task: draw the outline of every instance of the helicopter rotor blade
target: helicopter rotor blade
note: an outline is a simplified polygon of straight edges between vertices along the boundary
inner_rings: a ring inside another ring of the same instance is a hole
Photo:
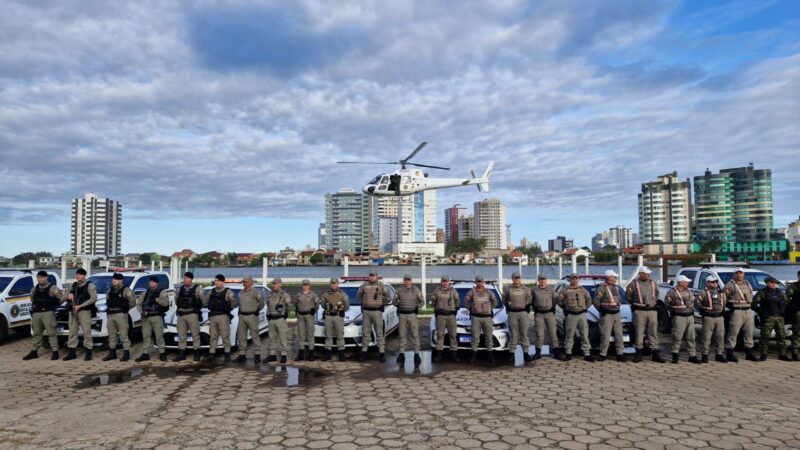
[[[443,167],[437,166],[429,165],[414,163],[407,163],[407,165],[436,169],[445,170],[450,170],[450,168]]]
[[[340,164],[361,164],[374,165],[378,165],[397,164],[397,162],[373,162],[351,161],[338,161],[335,163]]]
[[[415,149],[414,149],[410,155],[404,159],[400,161],[401,165],[406,163],[416,155],[421,149],[427,145],[427,142],[423,142],[419,144],[419,146]]]

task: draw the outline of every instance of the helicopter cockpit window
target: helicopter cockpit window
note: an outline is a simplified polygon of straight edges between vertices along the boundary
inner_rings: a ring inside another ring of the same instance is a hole
[[[386,190],[388,185],[389,181],[388,182],[389,177],[385,175],[384,174],[381,178],[380,176],[380,184],[378,188],[380,190]]]
[[[375,178],[371,180],[368,184],[373,185],[378,183],[381,178],[381,176],[376,176]]]

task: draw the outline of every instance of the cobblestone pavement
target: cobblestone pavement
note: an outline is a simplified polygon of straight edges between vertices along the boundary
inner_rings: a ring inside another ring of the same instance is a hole
[[[277,370],[277,364],[201,366],[191,362],[139,363],[102,362],[103,351],[92,361],[50,361],[45,355],[34,361],[21,361],[30,342],[22,336],[0,345],[0,448],[286,448],[509,448],[532,447],[597,448],[624,447],[676,449],[681,447],[754,448],[800,447],[800,364],[777,361],[695,365],[687,363],[684,354],[680,364],[587,363],[579,359],[565,363],[546,358],[523,368],[504,362],[498,366],[458,364],[431,365],[427,353],[420,373],[405,373],[413,367],[373,361],[360,365],[349,352],[347,362],[299,362]],[[398,341],[395,335],[388,340],[390,361],[394,361]],[[427,318],[421,324],[423,338],[427,338]],[[135,344],[133,354],[139,355],[141,343]]]

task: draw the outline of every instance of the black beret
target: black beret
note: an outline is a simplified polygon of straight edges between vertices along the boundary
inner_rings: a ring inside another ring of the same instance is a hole
[[[45,271],[41,270],[37,272],[37,277],[48,277],[48,273]]]
[[[765,283],[771,283],[769,282],[776,283],[779,281],[776,278],[772,277],[768,277],[765,279]]]
[[[158,278],[156,276],[152,275],[149,277],[149,281],[158,283]]]
[[[215,279],[221,281],[225,282],[225,276],[221,274],[219,274],[215,276]]]
[[[86,269],[80,268],[76,270],[76,274],[85,275],[87,275]]]
[[[117,272],[112,275],[112,279],[121,280],[124,278],[122,274]]]
[[[191,279],[194,279],[194,274],[192,272],[188,271],[184,273],[184,277],[187,277]]]

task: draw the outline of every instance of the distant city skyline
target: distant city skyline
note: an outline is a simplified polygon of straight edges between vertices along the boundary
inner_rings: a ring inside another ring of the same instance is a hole
[[[347,186],[359,193],[364,183],[393,166],[336,166],[338,160],[397,161],[423,141],[429,142],[415,162],[453,168],[447,176],[464,177],[496,160],[489,193],[468,187],[437,191],[437,228],[444,228],[443,208],[497,197],[504,205],[515,245],[523,237],[545,244],[555,236],[572,236],[576,246],[590,246],[593,235],[618,225],[638,231],[641,184],[673,171],[688,179],[749,164],[772,171],[774,227],[783,229],[800,214],[800,178],[795,157],[800,147],[800,25],[800,2],[693,1],[588,2],[579,8],[568,2],[435,2],[371,3],[352,7],[300,0],[277,6],[234,1],[193,4],[116,2],[97,7],[67,0],[54,3],[21,2],[9,4],[0,20],[5,32],[0,38],[0,200],[0,255],[8,257],[23,251],[70,252],[70,200],[91,192],[124,204],[121,251],[260,251],[317,244],[325,194]],[[444,172],[425,169],[434,178]]]

